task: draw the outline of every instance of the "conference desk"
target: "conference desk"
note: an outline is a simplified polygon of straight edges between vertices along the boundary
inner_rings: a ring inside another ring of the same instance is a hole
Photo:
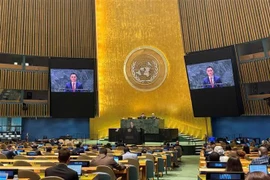
[[[14,169],[23,170],[32,170],[36,173],[42,175],[40,176],[44,176],[45,175],[40,172],[45,170],[50,167],[48,166],[43,166],[45,167],[39,166],[0,166],[0,170],[10,170]],[[116,175],[118,176],[122,176],[123,178],[123,180],[127,179],[128,180],[128,175],[127,177],[128,172],[128,168],[120,171],[116,170],[113,170]],[[97,172],[96,171],[97,167],[95,166],[91,166],[93,167],[82,167],[82,170],[83,174],[89,173]],[[87,177],[92,177],[93,177],[92,175],[90,176],[87,174],[87,176],[81,176],[88,179]]]
[[[41,155],[37,156],[23,156],[30,159],[41,158],[56,159],[58,159],[58,156],[54,155]],[[80,155],[71,155],[70,158],[73,159],[77,159]],[[89,156],[87,157],[94,158],[98,156],[93,156],[89,155],[91,156],[85,155],[83,156]]]
[[[227,170],[224,168],[207,168],[203,167],[205,168],[199,168],[199,170],[200,174],[204,174],[208,172],[224,172]],[[247,167],[243,167],[243,171],[246,175],[249,171],[249,168]],[[270,171],[270,167],[268,167],[268,173]]]
[[[248,165],[252,162],[251,161],[244,159],[240,159],[240,161],[243,167],[245,167],[250,166]],[[206,167],[207,161],[203,160],[200,160],[199,165],[199,167]]]
[[[0,159],[0,162],[3,163],[13,163],[17,161],[24,161],[30,163],[43,163],[50,162],[56,163],[60,162],[56,159],[44,160],[38,160],[32,159],[34,160],[24,159]],[[90,161],[88,160],[79,160],[82,161]]]

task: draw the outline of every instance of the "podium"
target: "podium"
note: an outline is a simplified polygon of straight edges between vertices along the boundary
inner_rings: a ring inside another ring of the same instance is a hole
[[[109,141],[113,142],[118,142],[122,141],[127,144],[143,144],[145,142],[144,137],[144,131],[145,130],[141,129],[139,131],[135,128],[120,128],[118,129],[109,129]]]

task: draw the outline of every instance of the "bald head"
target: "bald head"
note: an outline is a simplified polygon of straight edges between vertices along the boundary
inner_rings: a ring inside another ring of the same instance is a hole
[[[261,155],[268,155],[268,151],[266,147],[260,147],[259,150],[261,153]]]

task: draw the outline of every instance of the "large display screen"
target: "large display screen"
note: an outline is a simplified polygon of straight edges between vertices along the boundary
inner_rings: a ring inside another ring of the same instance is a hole
[[[50,76],[49,80],[50,88],[50,104],[51,116],[57,118],[86,118],[95,117],[97,110],[96,72],[96,63],[95,59],[80,59],[58,58],[50,58]]]
[[[185,59],[187,74],[189,84],[192,103],[194,115],[196,117],[213,117],[236,116],[240,116],[243,112],[243,105],[241,96],[240,89],[236,59],[234,46],[197,52],[191,53],[186,55]]]
[[[226,59],[224,60],[219,60],[212,62],[201,63],[197,64],[187,65],[187,69],[190,88],[191,90],[196,89],[212,88],[216,88],[229,87],[234,86],[233,70],[232,68],[231,59]]]
[[[94,70],[76,69],[52,69],[50,70],[51,82],[51,92],[94,92]]]

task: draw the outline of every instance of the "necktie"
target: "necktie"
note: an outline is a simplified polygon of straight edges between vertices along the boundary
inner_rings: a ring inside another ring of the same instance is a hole
[[[214,86],[214,83],[212,77],[210,77],[210,83],[213,89]]]
[[[76,86],[75,88],[75,83],[72,83],[72,91],[75,92]]]

